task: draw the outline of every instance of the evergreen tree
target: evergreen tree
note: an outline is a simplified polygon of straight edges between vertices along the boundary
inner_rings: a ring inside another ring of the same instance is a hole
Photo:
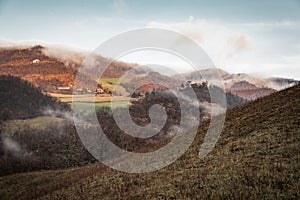
[[[156,91],[154,87],[151,93],[152,96],[155,96],[156,95]]]
[[[149,91],[146,91],[145,96],[146,97],[150,97],[150,95]]]

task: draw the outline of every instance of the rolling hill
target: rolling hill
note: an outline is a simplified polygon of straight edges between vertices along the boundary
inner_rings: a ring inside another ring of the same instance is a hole
[[[100,68],[110,63],[110,59],[97,55],[91,55],[93,62],[97,67],[89,69],[84,72],[77,73],[79,68],[89,54],[84,52],[78,52],[73,50],[51,47],[46,47],[39,45],[29,47],[13,47],[0,49],[0,75],[6,75],[18,77],[31,83],[45,93],[60,93],[71,94],[76,76],[79,76],[77,87],[74,91],[86,91],[93,92],[98,82],[100,83],[105,91],[114,91],[113,95],[126,96],[133,92],[144,95],[147,91],[151,93],[153,89],[162,88],[177,88],[183,83],[179,79],[158,73],[145,66],[137,67],[139,65],[113,61],[104,72],[101,78],[97,77]],[[237,105],[235,102],[242,102],[239,97],[232,94],[228,94],[233,101],[230,104],[231,107]],[[128,78],[119,78],[128,72]],[[118,80],[122,83],[117,84]]]
[[[223,70],[219,69],[205,69],[198,72],[184,73],[183,76],[187,79],[196,82],[204,82],[202,81],[214,82],[218,78],[217,74],[221,77],[226,91],[248,100],[253,100],[265,96],[269,95],[273,93],[290,87],[299,83],[299,81],[291,79],[281,78],[268,78],[255,76],[241,73],[237,74],[231,74]],[[206,80],[200,77],[206,77]]]
[[[111,63],[111,59],[102,57],[101,55],[91,55],[86,52],[82,52],[59,47],[35,45],[35,46],[20,47],[16,46],[0,48],[0,75],[7,75],[19,77],[31,83],[45,92],[56,93],[67,93],[71,94],[76,74],[80,77],[78,84],[79,89],[85,89],[95,91],[97,83],[101,83],[106,88],[110,90],[114,90],[119,78],[129,71],[129,78],[125,78],[117,88],[115,94],[120,95],[128,95],[133,89],[135,85],[139,86],[146,82],[151,84],[140,88],[136,92],[141,93],[150,92],[159,85],[150,83],[157,81],[166,86],[173,88],[178,87],[185,82],[178,77],[167,76],[154,71],[149,68],[140,66],[133,64],[116,61]],[[224,82],[226,91],[245,99],[252,100],[292,86],[298,82],[292,79],[274,78],[261,78],[252,76],[245,74],[231,74],[219,69],[200,70],[200,74],[205,74],[209,82],[213,82],[219,73]],[[94,68],[78,74],[78,69],[84,61],[89,55],[98,68]],[[182,74],[186,79],[195,82],[204,82],[198,71]],[[101,78],[96,76],[100,68],[110,63]],[[109,80],[114,80],[112,84]]]
[[[31,83],[20,79],[21,78],[10,76],[0,76],[0,121],[3,120],[19,119],[30,118],[39,116],[44,115],[43,111],[47,108],[55,110],[68,110],[70,109],[68,105],[63,103],[58,102],[58,100],[52,97],[48,96],[44,94],[38,89],[34,87]]]
[[[50,47],[46,47],[39,45],[29,47],[20,47],[0,48],[0,75],[7,75],[19,77],[30,82],[44,91],[58,93],[71,93],[74,85],[74,81],[78,72],[78,69],[88,54],[85,53]],[[110,78],[119,77],[129,69],[133,68],[136,65],[133,65],[121,62],[112,62],[104,73],[102,77]],[[96,72],[94,71],[90,71],[80,75],[78,86],[80,87],[94,90],[97,83],[98,77],[95,76]],[[95,62],[100,63],[100,65],[105,65],[111,62],[109,59],[102,57],[98,55],[94,55]],[[57,89],[60,87],[69,87],[68,91],[64,91]]]
[[[196,138],[186,153],[175,162],[167,167],[158,171],[144,174],[129,174],[113,170],[101,164],[93,164],[82,167],[63,170],[45,171],[17,174],[0,178],[0,196],[5,199],[59,199],[118,199],[122,198],[129,199],[153,198],[162,199],[300,199],[300,176],[299,172],[300,164],[300,136],[299,132],[300,128],[300,84],[293,87],[250,102],[228,111],[224,128],[221,136],[214,150],[204,159],[199,159],[198,152],[209,123],[205,121],[199,128]]]

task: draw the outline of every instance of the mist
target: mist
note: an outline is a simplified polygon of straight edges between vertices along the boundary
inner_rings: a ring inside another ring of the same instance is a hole
[[[7,136],[1,135],[2,145],[4,158],[6,156],[11,156],[15,158],[21,158],[25,152],[24,148],[23,150],[20,144],[9,136]]]

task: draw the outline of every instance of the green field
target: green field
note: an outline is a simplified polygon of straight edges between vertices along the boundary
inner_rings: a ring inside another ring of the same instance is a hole
[[[130,81],[132,79],[126,78],[102,78],[97,81],[101,82],[105,82],[116,85],[118,82],[121,83],[125,83]]]
[[[111,108],[120,107],[126,107],[130,105],[130,103],[125,101],[123,102],[107,102],[95,103],[95,109],[96,111],[103,107],[113,107]],[[76,106],[80,106],[80,109],[85,110],[87,112],[92,112],[93,110],[93,105],[92,103],[84,102],[78,102],[77,101]]]
[[[33,119],[15,120],[10,120],[3,123],[2,128],[3,133],[7,134],[8,135],[13,135],[14,133],[22,131],[26,129],[33,129],[42,130],[46,127],[49,127],[50,125],[59,123],[65,121],[63,120],[65,119],[52,116],[39,116],[41,117],[31,118]]]
[[[113,96],[113,97],[108,95],[104,96],[105,95],[100,96],[96,96],[93,94],[74,95],[64,94],[53,93],[49,93],[49,95],[58,99],[62,102],[68,103],[72,103],[73,101],[77,102],[94,103],[92,102],[98,103],[117,102],[127,102],[133,99],[130,99],[132,98],[121,96]]]
[[[125,83],[130,81],[132,79],[126,78],[102,78],[98,80],[98,83],[101,83],[103,88],[107,88],[111,91],[114,91],[119,94],[123,96],[127,96],[129,95],[125,88],[120,85],[121,83]],[[119,81],[119,85],[118,83]]]

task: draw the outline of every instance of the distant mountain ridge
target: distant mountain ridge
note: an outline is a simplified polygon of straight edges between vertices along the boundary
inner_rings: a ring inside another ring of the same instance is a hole
[[[224,89],[228,92],[232,93],[245,99],[252,100],[256,99],[260,97],[266,96],[273,93],[293,86],[299,83],[299,81],[291,79],[281,78],[277,77],[265,78],[257,77],[250,75],[241,73],[237,74],[231,74],[223,70],[219,69],[204,69],[206,70],[194,71],[196,72],[186,73],[182,74],[185,78],[191,81],[196,82],[202,82],[207,81],[212,83],[218,80],[218,77],[220,77],[224,84]],[[207,77],[205,79],[201,77]]]

